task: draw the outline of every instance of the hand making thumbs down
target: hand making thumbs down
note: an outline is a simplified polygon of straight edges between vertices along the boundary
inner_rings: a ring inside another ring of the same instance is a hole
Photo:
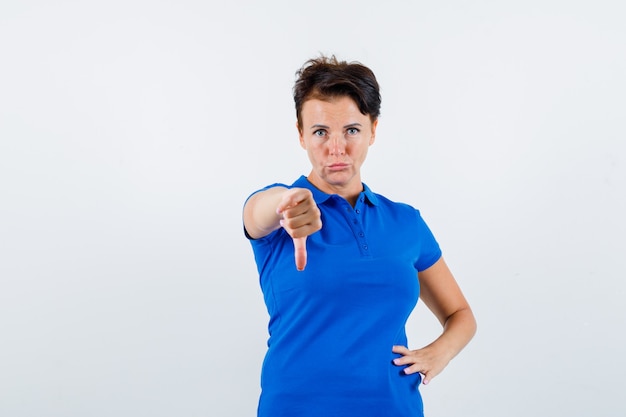
[[[283,217],[279,223],[293,239],[296,268],[300,271],[304,270],[307,262],[306,237],[321,229],[322,225],[320,211],[315,202],[312,194],[310,190],[302,188],[293,188],[284,192],[282,199],[277,207],[276,212]]]

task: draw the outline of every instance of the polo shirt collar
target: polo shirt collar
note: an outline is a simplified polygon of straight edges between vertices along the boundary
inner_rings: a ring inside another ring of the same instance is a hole
[[[325,193],[318,189],[308,180],[306,176],[302,175],[300,178],[293,183],[292,187],[296,187],[305,188],[309,189],[312,193],[315,201],[319,204],[323,203],[331,197],[331,194]],[[374,206],[378,205],[378,197],[370,189],[366,184],[362,183],[363,187],[363,190],[361,194],[365,196],[365,201]]]

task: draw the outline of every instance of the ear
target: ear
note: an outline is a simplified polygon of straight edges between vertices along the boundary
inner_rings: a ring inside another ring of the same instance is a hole
[[[299,137],[300,146],[304,149],[306,150],[306,145],[304,141],[302,129],[300,127],[298,121],[296,121],[296,127],[298,131]]]
[[[370,146],[375,142],[376,130],[378,122],[378,119],[377,119],[372,122],[371,133],[371,137],[369,143]]]

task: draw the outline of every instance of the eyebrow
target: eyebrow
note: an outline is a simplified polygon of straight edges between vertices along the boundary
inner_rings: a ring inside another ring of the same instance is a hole
[[[362,124],[357,122],[353,123],[351,123],[343,126],[344,129],[355,127],[362,127]],[[311,126],[310,129],[318,129],[322,128],[325,129],[329,129],[329,126],[324,125],[320,124],[315,124]]]

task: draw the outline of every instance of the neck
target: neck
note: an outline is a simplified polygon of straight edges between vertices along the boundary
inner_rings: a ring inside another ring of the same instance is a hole
[[[327,194],[335,194],[340,196],[350,203],[352,207],[354,207],[359,195],[363,190],[363,186],[359,178],[355,178],[351,184],[332,184],[320,179],[312,172],[307,178],[309,182],[321,191]]]

